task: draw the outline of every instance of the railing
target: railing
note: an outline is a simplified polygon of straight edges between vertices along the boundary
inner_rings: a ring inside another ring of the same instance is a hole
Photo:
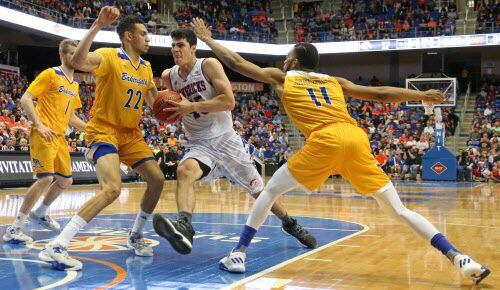
[[[228,31],[224,32],[220,32],[220,31],[216,29],[212,29],[212,34],[215,39],[233,41],[251,42],[266,43],[275,43],[275,37],[270,33],[256,32],[236,33],[232,33]]]
[[[456,27],[452,26],[446,30],[440,30],[436,27],[432,28],[426,27],[411,27],[407,32],[399,30],[384,28],[356,30],[354,35],[345,33],[333,33],[333,31],[325,32],[324,31],[318,32],[308,32],[304,33],[305,41],[318,42],[333,42],[342,41],[371,40],[384,39],[407,38],[413,38],[435,36],[453,35]]]
[[[462,130],[462,126],[465,115],[466,114],[467,104],[469,100],[471,91],[471,82],[469,82],[467,86],[466,95],[465,93],[464,102],[460,113],[459,124],[457,124],[457,128],[456,133],[458,133],[458,135],[456,134],[454,135],[459,136],[460,136]]]
[[[491,22],[477,22],[476,25],[475,33],[496,33],[500,32],[500,21],[493,21]]]
[[[265,181],[265,176],[266,178],[265,171],[265,164],[264,160],[263,160],[260,158],[254,155],[253,158],[253,160],[261,166],[261,176],[264,181]]]

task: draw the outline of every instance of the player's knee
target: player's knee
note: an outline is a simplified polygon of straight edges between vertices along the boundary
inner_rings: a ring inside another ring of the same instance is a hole
[[[40,178],[36,181],[43,186],[47,186],[53,182],[54,178],[53,176],[45,176]]]
[[[155,188],[162,188],[165,180],[165,178],[161,170],[156,170],[155,172],[151,174],[151,175],[147,182],[148,184],[149,185]]]
[[[177,177],[179,181],[194,181],[196,178],[195,173],[196,175],[196,171],[188,167],[189,166],[182,165],[177,168]]]
[[[393,208],[391,208],[388,212],[392,218],[393,218],[396,220],[401,221],[405,219],[405,217],[409,211],[406,207],[402,207],[404,208],[397,208],[399,209]]]
[[[106,198],[107,203],[109,204],[111,203],[119,197],[121,190],[121,186],[120,184],[115,184],[113,183],[109,184],[103,185],[103,190],[102,188],[103,194]]]
[[[56,178],[56,182],[59,187],[65,189],[71,186],[73,182],[73,178],[69,177],[71,178]]]

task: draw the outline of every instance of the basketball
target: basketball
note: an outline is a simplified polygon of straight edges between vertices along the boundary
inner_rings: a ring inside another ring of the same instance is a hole
[[[182,98],[180,94],[174,91],[168,90],[158,92],[158,93],[153,105],[153,113],[156,118],[161,121],[169,123],[174,123],[180,120],[181,117],[173,120],[169,120],[173,112],[164,111],[162,110],[171,106],[167,101],[181,102]]]

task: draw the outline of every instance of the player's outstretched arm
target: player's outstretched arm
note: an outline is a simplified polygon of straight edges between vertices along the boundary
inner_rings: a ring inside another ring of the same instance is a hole
[[[345,95],[348,96],[364,100],[369,100],[390,103],[421,100],[430,103],[442,103],[445,98],[442,92],[438,90],[434,90],[420,91],[388,86],[373,87],[357,85],[346,79],[338,77],[335,77],[342,87]]]
[[[98,17],[84,37],[79,43],[73,56],[71,60],[71,63],[73,67],[81,71],[90,72],[99,67],[101,62],[102,58],[99,54],[95,53],[89,53],[90,48],[94,38],[101,29],[111,24],[117,20],[120,14],[119,10],[116,7],[106,6],[102,8]]]
[[[274,85],[283,84],[285,77],[285,73],[279,69],[270,67],[268,68],[262,68],[244,59],[238,54],[230,50],[214,40],[212,37],[210,29],[206,26],[203,20],[199,18],[194,18],[192,24],[191,24],[198,38],[206,43],[212,50],[217,57],[227,66],[232,70],[255,80]]]

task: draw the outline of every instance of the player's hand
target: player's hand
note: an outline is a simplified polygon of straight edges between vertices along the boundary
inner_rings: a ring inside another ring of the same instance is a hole
[[[172,114],[170,118],[167,119],[170,120],[177,120],[195,111],[194,107],[194,103],[191,102],[183,96],[181,95],[182,99],[180,102],[170,101],[172,100],[167,100],[167,102],[172,106],[167,108],[163,109],[164,112],[171,112]]]
[[[51,129],[47,127],[42,124],[41,124],[36,127],[36,128],[41,135],[48,141],[51,142],[55,140],[59,135],[54,131]]]
[[[441,91],[433,89],[424,91],[425,97],[422,101],[429,105],[440,104],[444,102],[445,101],[445,97],[443,93]]]
[[[212,36],[211,27],[206,25],[203,19],[195,17],[192,21],[191,25],[193,28],[196,35],[200,40],[205,41],[211,38],[212,38]]]
[[[102,27],[106,27],[112,24],[117,20],[120,15],[120,13],[119,9],[113,6],[106,6],[101,9],[98,17],[97,20],[98,25]]]

